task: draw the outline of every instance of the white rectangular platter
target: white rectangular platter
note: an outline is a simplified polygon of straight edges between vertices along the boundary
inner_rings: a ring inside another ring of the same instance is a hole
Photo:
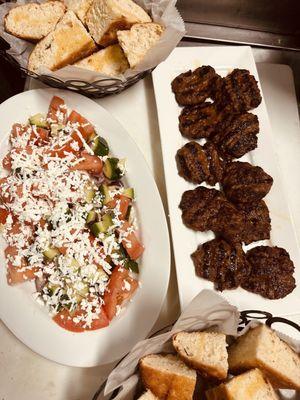
[[[246,46],[235,47],[227,46],[213,47],[194,47],[178,48],[174,50],[167,60],[158,66],[153,73],[153,78],[160,130],[171,227],[181,308],[184,308],[198,292],[206,288],[213,289],[213,283],[196,276],[193,263],[190,256],[196,249],[198,245],[214,238],[213,232],[194,232],[183,225],[181,218],[181,212],[178,207],[183,192],[197,186],[187,182],[178,175],[175,157],[177,150],[183,146],[188,140],[182,137],[178,128],[178,119],[181,109],[177,104],[171,89],[171,82],[177,75],[190,69],[194,69],[202,65],[211,65],[220,76],[225,76],[235,68],[247,69],[259,80],[251,48]],[[286,196],[284,192],[279,169],[278,160],[264,98],[259,107],[251,111],[259,117],[260,131],[258,138],[258,148],[244,156],[241,160],[260,166],[273,177],[274,183],[270,192],[265,199],[270,211],[272,223],[271,239],[267,241],[256,242],[244,249],[264,244],[282,247],[288,251],[295,266],[295,277],[297,286],[293,292],[283,299],[275,300],[269,300],[239,288],[222,292],[223,296],[242,310],[261,310],[270,312],[275,315],[285,316],[294,315],[300,312],[300,263],[299,250]],[[297,172],[291,171],[296,178]]]

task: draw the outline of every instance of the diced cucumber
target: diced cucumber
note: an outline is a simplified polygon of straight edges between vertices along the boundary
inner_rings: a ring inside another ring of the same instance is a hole
[[[43,128],[47,128],[48,126],[48,124],[43,114],[39,113],[34,115],[29,118],[29,122],[31,125],[35,125],[35,126]]]
[[[134,189],[132,188],[126,188],[124,189],[122,194],[127,197],[131,199],[134,199]]]
[[[97,215],[95,210],[91,210],[88,214],[86,220],[87,224],[88,224],[95,221],[96,219],[96,217]]]
[[[105,205],[111,201],[113,199],[110,196],[110,191],[108,186],[102,184],[100,187],[100,193],[102,194],[103,198],[103,205]]]
[[[62,124],[51,124],[51,136],[57,136],[59,132],[59,131],[63,130],[65,126]]]
[[[92,187],[88,186],[87,187],[85,191],[85,199],[87,203],[92,203],[93,200],[95,196],[95,191]]]
[[[124,267],[127,269],[130,269],[132,272],[139,273],[139,266],[137,262],[129,259],[126,259],[124,263]]]
[[[91,145],[91,149],[92,149],[95,155],[100,156],[105,156],[109,154],[109,149],[108,144],[105,139],[99,136],[97,136]]]
[[[103,170],[104,174],[108,179],[112,180],[116,180],[120,179],[123,175],[123,171],[119,168],[119,159],[117,158],[107,158],[107,159],[104,164]]]
[[[93,223],[90,228],[92,232],[96,237],[101,233],[105,233],[108,231],[109,227],[113,225],[112,217],[110,214],[106,214],[102,217],[101,221]]]
[[[60,255],[60,251],[57,248],[53,247],[54,248],[50,248],[44,251],[43,254],[48,260],[52,261],[56,256]]]
[[[73,258],[70,264],[70,266],[75,272],[79,270],[80,266],[79,262],[75,259]]]

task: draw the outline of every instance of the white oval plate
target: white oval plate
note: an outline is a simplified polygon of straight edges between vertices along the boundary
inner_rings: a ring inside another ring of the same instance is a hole
[[[29,116],[41,112],[46,113],[51,98],[55,94],[63,98],[69,108],[75,109],[94,124],[98,132],[107,139],[113,154],[121,158],[127,158],[127,181],[135,190],[137,198],[136,208],[143,242],[145,246],[145,251],[140,264],[140,275],[141,287],[123,312],[113,320],[109,327],[96,331],[80,333],[72,333],[61,328],[53,322],[43,307],[39,306],[31,296],[35,289],[32,282],[13,287],[7,286],[4,253],[5,244],[3,238],[0,244],[0,317],[13,334],[32,350],[53,361],[70,366],[90,367],[112,362],[122,357],[140,340],[147,336],[157,318],[167,291],[170,269],[170,245],[167,224],[160,196],[151,172],[143,156],[134,141],[119,123],[104,109],[93,101],[83,96],[70,92],[51,89],[41,89],[24,92],[11,98],[0,105],[0,131],[3,136],[0,146],[0,158],[2,159],[8,148],[8,134],[13,123],[27,121]]]

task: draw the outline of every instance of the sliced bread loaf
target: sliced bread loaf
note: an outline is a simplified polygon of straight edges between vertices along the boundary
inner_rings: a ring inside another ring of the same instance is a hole
[[[84,25],[85,24],[85,20],[88,9],[89,9],[93,2],[93,0],[64,0],[64,2],[67,7],[67,9],[73,11],[81,21]]]
[[[138,400],[160,400],[149,390],[147,390],[143,395],[138,398]]]
[[[286,343],[281,340],[273,330],[262,324],[255,328],[250,330],[244,335],[239,338],[233,345],[229,347],[228,353],[229,371],[235,374],[253,368],[260,368],[275,387],[282,388],[287,388],[300,390],[300,360],[299,355],[294,352]]]
[[[118,45],[113,45],[105,48],[79,61],[74,64],[75,66],[94,71],[102,73],[109,76],[115,76],[123,73],[127,69],[130,67],[125,56],[120,46]]]
[[[144,22],[150,22],[151,20],[150,16],[139,6],[133,0],[94,0],[86,15],[86,21],[89,31],[96,42],[100,45],[105,47],[111,44],[117,43],[117,30],[128,29],[135,23]]]
[[[154,354],[143,357],[140,361],[140,374],[145,387],[161,400],[192,400],[196,382],[196,371],[185,365],[177,356],[168,354],[169,355],[165,355]]]
[[[183,361],[200,372],[202,375],[219,379],[226,379],[228,372],[228,363],[227,359],[228,357],[226,347],[226,335],[221,333],[209,332],[180,332],[173,336],[173,345],[178,354]]]
[[[58,23],[55,28],[55,30],[50,33],[36,45],[29,57],[28,64],[28,69],[35,72],[38,72],[39,68],[44,66],[53,71],[75,62],[79,59],[91,54],[96,48],[95,44],[91,37],[81,22],[72,11],[68,11]]]
[[[145,56],[148,51],[158,42],[162,34],[164,29],[161,25],[154,23],[146,23],[142,24],[136,24],[132,26],[130,30],[117,31],[117,34],[119,42],[129,62],[131,68],[136,67],[142,60]]]
[[[228,382],[210,390],[206,391],[206,396],[207,400],[277,400],[279,399],[271,385],[264,377],[261,371],[257,369],[252,370],[247,372],[232,379]]]
[[[7,32],[15,36],[26,40],[37,41],[41,39],[54,29],[56,24],[63,15],[65,11],[65,5],[60,1],[49,1],[41,4],[33,3],[24,4],[11,9],[6,16],[4,20],[4,27]]]

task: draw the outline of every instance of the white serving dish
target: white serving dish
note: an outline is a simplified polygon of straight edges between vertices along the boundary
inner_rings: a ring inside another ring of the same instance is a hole
[[[247,69],[259,80],[251,48],[246,46],[217,46],[213,47],[194,47],[178,48],[174,50],[167,60],[158,66],[153,73],[153,78],[158,114],[161,138],[171,226],[181,307],[185,307],[198,292],[206,288],[212,289],[214,284],[196,276],[190,254],[196,250],[197,246],[213,238],[213,232],[194,232],[183,225],[181,218],[181,212],[178,207],[183,192],[196,187],[178,176],[175,158],[175,154],[187,141],[180,133],[178,127],[178,117],[181,109],[176,102],[174,95],[171,90],[171,82],[177,75],[190,69],[194,69],[202,65],[210,65],[215,68],[217,73],[223,76],[235,68]],[[285,248],[289,253],[295,265],[295,277],[298,285],[300,282],[300,265],[299,250],[286,196],[284,192],[278,165],[276,150],[264,99],[259,107],[252,111],[259,117],[260,129],[257,149],[244,156],[241,160],[263,167],[274,179],[273,187],[265,199],[270,211],[272,222],[271,240],[258,242],[251,245],[253,247],[262,244],[274,245]],[[294,314],[300,310],[300,288],[297,286],[293,292],[282,300],[269,300],[240,288],[222,293],[229,301],[237,306],[239,310],[254,309],[268,311],[276,315],[282,315],[286,316]]]
[[[70,366],[88,367],[105,364],[119,359],[131,349],[136,342],[147,336],[158,316],[168,287],[170,267],[170,255],[168,229],[160,196],[149,168],[137,146],[125,130],[105,109],[86,97],[70,92],[51,89],[41,89],[25,92],[11,98],[0,105],[0,126],[1,132],[0,159],[6,154],[8,147],[8,135],[13,122],[26,122],[30,115],[47,111],[50,100],[54,94],[64,98],[69,108],[75,109],[95,125],[99,133],[107,139],[113,154],[127,159],[127,180],[129,185],[135,188],[137,199],[136,206],[142,240],[145,246],[145,251],[141,261],[140,275],[141,287],[123,313],[114,319],[109,327],[96,331],[80,333],[72,333],[61,328],[52,321],[45,309],[37,304],[31,296],[35,289],[34,283],[27,283],[13,287],[7,285],[3,250],[5,246],[4,240],[1,241],[0,258],[1,267],[0,272],[0,317],[7,326],[20,340],[34,351],[53,361]]]

